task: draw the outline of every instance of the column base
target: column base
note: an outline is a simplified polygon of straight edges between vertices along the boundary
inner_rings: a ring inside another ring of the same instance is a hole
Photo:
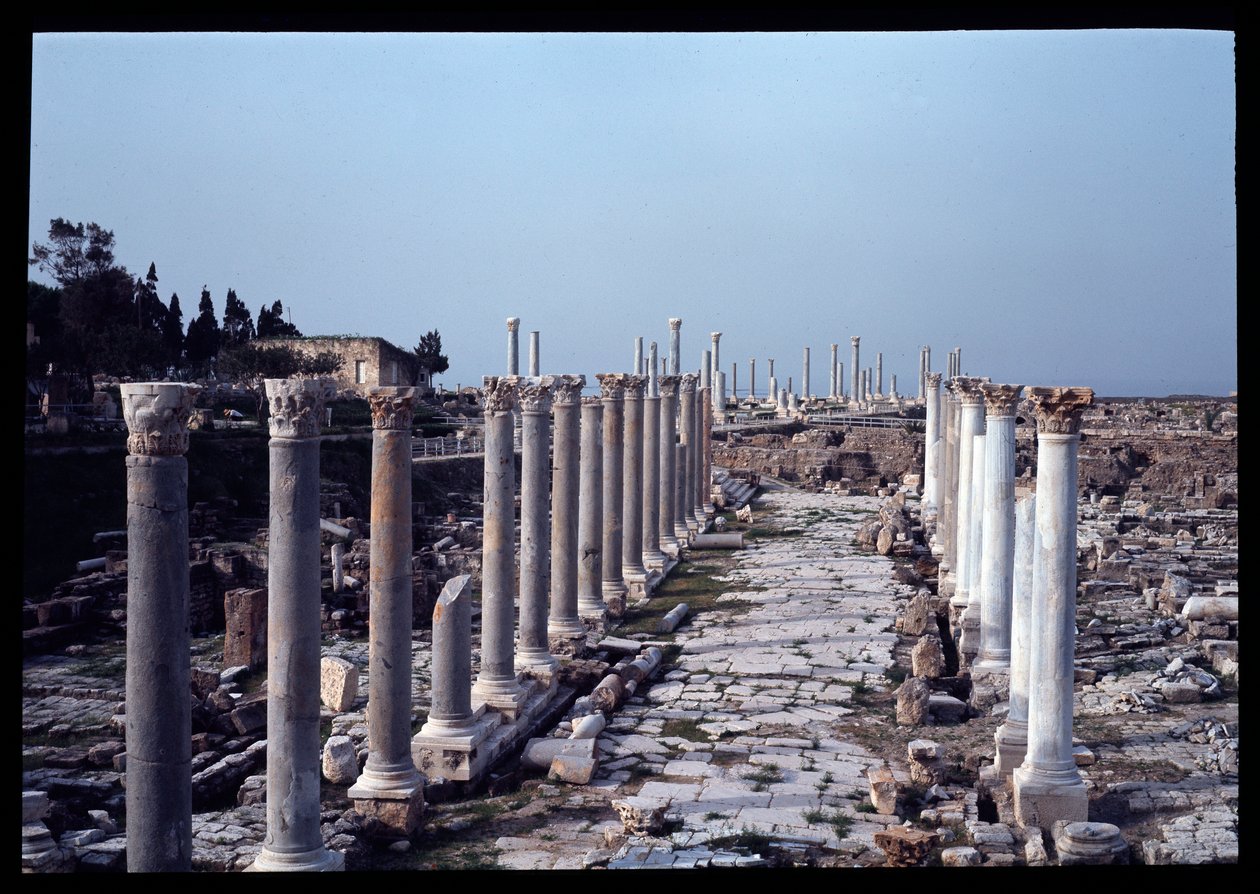
[[[660,547],[665,556],[669,558],[677,558],[680,548],[676,534],[672,534],[667,537],[661,534],[660,541]]]
[[[1009,675],[1011,670],[1009,652],[1004,656],[1000,655],[987,655],[982,649],[978,654],[973,666],[976,671],[983,671],[987,673],[1001,675]]]
[[[622,577],[628,589],[632,589],[635,584],[642,584],[648,577],[648,569],[642,566],[634,567],[622,565]]]
[[[549,640],[554,637],[584,636],[585,630],[579,615],[576,613],[569,617],[549,619],[547,629]],[[552,654],[556,653],[549,648]]]
[[[972,666],[979,651],[980,641],[980,623],[979,612],[970,606],[968,610],[964,610],[959,620],[960,635],[959,640],[959,648],[961,655],[966,657],[968,666]]]
[[[1088,820],[1088,796],[1084,782],[1075,769],[1050,775],[1038,770],[1021,767],[1013,771],[1013,785],[1016,820],[1022,826],[1037,826],[1046,830],[1059,820],[1072,822]]]
[[[382,772],[366,766],[356,782],[347,790],[347,797],[353,800],[405,800],[410,798],[418,791],[422,794],[426,780],[416,768],[409,756],[405,761],[405,767]]]
[[[345,859],[344,854],[321,847],[317,849],[296,853],[279,853],[271,851],[264,847],[255,860],[245,871],[250,872],[345,871]]]
[[[653,552],[649,552],[645,551],[643,555],[643,563],[649,574],[654,571],[658,572],[662,570],[666,563],[667,557],[663,550],[659,549]]]
[[[536,652],[518,652],[515,659],[514,666],[519,676],[527,679],[539,681],[545,688],[550,686],[559,667],[559,661],[547,651],[540,650]]]
[[[472,696],[474,703],[481,702],[487,707],[500,713],[506,721],[513,722],[519,715],[522,707],[528,697],[528,691],[517,678],[507,681],[483,681],[479,679],[472,687]]]
[[[369,834],[408,837],[419,828],[423,819],[425,807],[424,792],[424,778],[412,766],[412,770],[417,783],[409,787],[398,787],[391,789],[379,789],[370,784],[364,787],[364,776],[348,790],[347,795],[354,803],[355,810],[369,819]]]
[[[579,631],[575,633],[549,633],[548,642],[549,653],[558,658],[584,658],[588,652],[586,641],[586,628],[579,623]]]
[[[439,776],[456,781],[469,781],[481,773],[488,758],[481,746],[502,723],[502,716],[497,713],[486,713],[486,705],[480,704],[472,719],[461,724],[448,726],[440,722],[426,722],[411,742],[412,760],[420,770],[431,777]]]
[[[1022,765],[1027,753],[1027,724],[1009,720],[998,728],[995,734],[995,759],[993,764],[995,771],[1003,777],[1010,777],[1014,771]]]
[[[619,598],[624,599],[628,590],[626,583],[622,580],[606,580],[601,583],[601,590],[604,604],[606,607],[610,599]]]
[[[684,522],[675,522],[674,531],[675,540],[680,550],[687,547],[690,542],[691,528]]]
[[[601,593],[596,598],[579,597],[578,606],[578,618],[584,629],[590,629],[589,624],[592,619],[602,619],[605,612],[605,604]]]

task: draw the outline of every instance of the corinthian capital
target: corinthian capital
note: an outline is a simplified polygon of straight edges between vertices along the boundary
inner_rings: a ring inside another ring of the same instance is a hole
[[[986,415],[996,417],[1014,416],[1023,386],[1019,385],[986,383],[982,383],[980,387],[986,404]]]
[[[520,318],[516,317],[509,317],[506,321],[508,332],[515,332],[519,330]]]
[[[1055,434],[1078,434],[1083,410],[1093,403],[1094,393],[1090,387],[1028,387],[1028,397],[1035,411],[1038,433]]]
[[[270,411],[269,430],[272,438],[308,438],[318,436],[325,403],[331,392],[329,384],[319,379],[289,379],[265,379],[265,386]]]
[[[686,373],[681,375],[679,384],[680,394],[684,394],[695,393],[698,381],[698,375],[693,373]]]
[[[669,318],[668,322],[670,330],[676,332],[680,329],[682,322],[682,318]]]
[[[582,388],[586,385],[586,379],[584,375],[558,375],[553,377],[554,381],[552,387],[552,398],[554,406],[563,406],[576,405],[580,402]]]
[[[625,377],[625,397],[628,399],[642,399],[644,396],[644,389],[648,380],[646,376],[627,374]]]
[[[676,397],[681,377],[678,375],[663,375],[658,378],[659,391],[662,397]]]
[[[549,376],[522,378],[518,387],[518,397],[520,407],[523,413],[538,414],[544,414],[549,412],[551,407],[551,392],[555,377]]]
[[[595,375],[600,384],[602,398],[606,400],[624,400],[628,374],[620,373],[600,373]]]
[[[953,381],[955,385],[955,392],[960,398],[964,404],[973,405],[983,403],[984,394],[980,386],[985,380],[978,377],[972,377],[956,376]]]
[[[940,387],[942,378],[942,373],[938,372],[927,372],[925,375],[925,381],[927,389],[937,389]]]
[[[373,428],[384,430],[410,430],[413,418],[413,404],[417,389],[413,387],[402,387],[382,386],[369,388],[367,395],[369,403]]]
[[[517,393],[519,376],[485,376],[483,380],[483,393],[484,411],[487,416],[502,412],[509,412],[517,406]]]
[[[121,385],[122,410],[128,430],[127,447],[130,455],[177,456],[186,453],[188,446],[188,422],[196,395],[200,390],[199,386],[174,383],[134,383]]]

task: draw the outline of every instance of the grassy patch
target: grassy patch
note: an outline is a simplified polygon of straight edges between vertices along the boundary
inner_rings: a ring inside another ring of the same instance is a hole
[[[714,751],[710,764],[714,766],[731,766],[746,762],[746,755],[735,752],[723,751]]]
[[[714,821],[726,818],[726,815],[717,811],[709,811],[704,816],[704,821]]]
[[[729,835],[709,839],[705,847],[713,849],[727,849],[742,848],[754,853],[764,851],[771,846],[772,840],[766,833],[742,827],[740,831]]]
[[[692,719],[678,718],[673,718],[665,721],[662,727],[661,737],[677,737],[696,742],[711,742],[710,734],[699,728],[698,721]]]
[[[855,812],[873,814],[877,812],[877,811],[874,805],[868,802],[861,802],[854,807]]]
[[[749,771],[741,774],[741,778],[754,783],[753,791],[766,791],[769,784],[782,782],[784,778],[781,769],[776,764],[762,764]]]

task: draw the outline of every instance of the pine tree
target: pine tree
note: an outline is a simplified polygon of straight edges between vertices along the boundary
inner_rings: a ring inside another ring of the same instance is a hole
[[[215,314],[212,299],[208,289],[203,285],[197,318],[190,322],[185,340],[185,356],[189,362],[201,362],[216,356],[221,343],[221,332]]]

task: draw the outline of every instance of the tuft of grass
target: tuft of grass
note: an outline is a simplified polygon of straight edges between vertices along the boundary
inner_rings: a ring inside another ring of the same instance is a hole
[[[739,848],[746,849],[751,852],[759,852],[767,850],[773,841],[766,833],[750,829],[745,825],[739,832],[711,839],[706,843],[706,847],[712,849],[728,849]]]
[[[854,808],[856,812],[872,814],[876,813],[876,809],[874,805],[868,802],[862,802],[857,804]]]
[[[673,718],[665,721],[662,727],[661,737],[677,737],[696,742],[708,742],[712,740],[708,733],[699,728],[698,721],[693,719]]]
[[[704,816],[704,820],[709,821],[714,821],[726,818],[726,815],[717,811],[709,811]]]
[[[848,835],[853,822],[852,818],[844,814],[837,810],[829,817],[827,821],[832,827],[836,835],[837,839],[842,840]]]
[[[741,774],[741,778],[754,783],[753,791],[766,791],[769,784],[782,782],[784,778],[781,769],[776,764],[761,764],[754,769]]]

